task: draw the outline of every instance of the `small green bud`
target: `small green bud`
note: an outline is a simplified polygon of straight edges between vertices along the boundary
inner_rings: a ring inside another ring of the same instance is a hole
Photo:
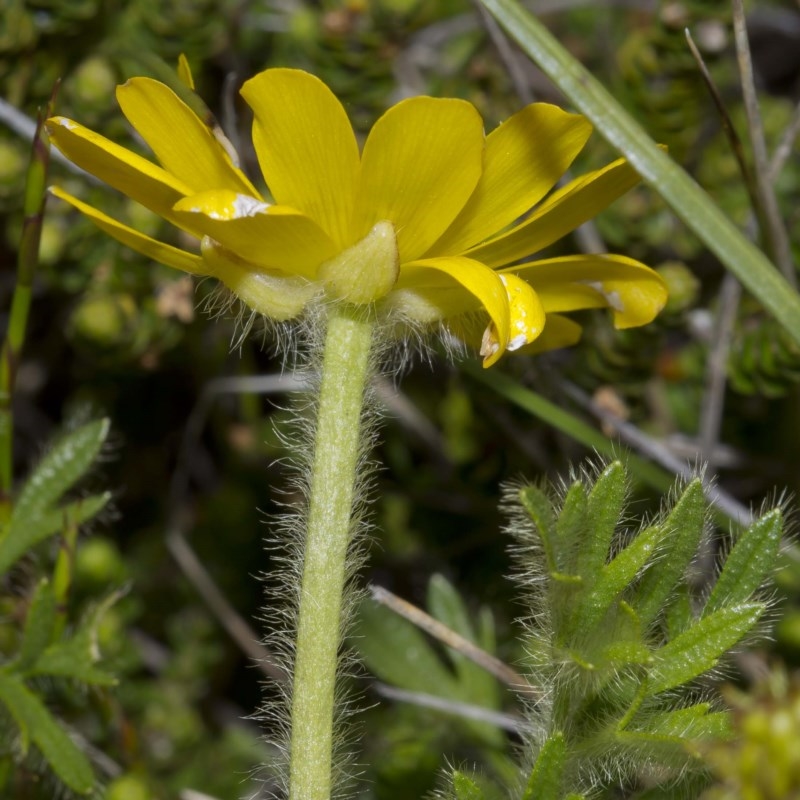
[[[137,310],[134,300],[130,295],[99,295],[89,296],[74,310],[71,321],[71,331],[78,337],[102,347],[112,347],[119,344],[128,338],[130,328],[137,316]]]
[[[70,79],[69,87],[76,102],[88,106],[107,105],[114,94],[117,78],[111,65],[104,57],[95,55],[84,60],[73,73]]]
[[[656,268],[656,272],[666,281],[668,289],[668,299],[663,313],[670,314],[675,314],[686,310],[697,303],[701,286],[700,281],[684,263],[679,261],[668,261]]]

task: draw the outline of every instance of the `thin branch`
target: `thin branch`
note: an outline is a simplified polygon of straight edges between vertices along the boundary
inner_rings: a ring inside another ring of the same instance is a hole
[[[622,442],[659,464],[664,468],[685,479],[693,478],[694,472],[690,466],[672,454],[664,444],[644,433],[632,424],[620,419],[590,399],[583,391],[573,384],[564,381],[563,386],[564,392],[593,414],[603,423],[610,426],[619,437]],[[704,493],[707,499],[735,522],[744,526],[750,525],[754,519],[752,513],[732,496],[715,486],[707,477],[703,476]]]
[[[699,426],[699,449],[702,460],[708,461],[719,440],[727,379],[727,365],[734,325],[737,316],[742,289],[738,280],[730,273],[726,273],[719,293],[718,308],[712,345],[706,362],[705,387]]]
[[[530,726],[523,721],[510,715],[470,704],[460,702],[425,693],[415,692],[400,689],[376,682],[373,687],[377,693],[385,698],[425,708],[433,709],[463,718],[490,724],[513,733],[524,733],[530,730]]]
[[[777,264],[792,287],[797,290],[797,277],[792,257],[788,234],[781,218],[776,195],[772,185],[769,181],[769,163],[762,121],[755,88],[751,56],[747,33],[743,0],[732,0],[734,33],[744,104],[755,165],[755,177],[762,214],[759,214],[760,223],[762,215],[764,227],[762,233]]]
[[[527,694],[540,695],[540,690],[529,683],[524,677],[502,661],[479,647],[417,607],[379,586],[371,585],[370,592],[373,599],[387,607],[395,613],[413,623],[414,625],[470,660],[497,678],[515,691]]]

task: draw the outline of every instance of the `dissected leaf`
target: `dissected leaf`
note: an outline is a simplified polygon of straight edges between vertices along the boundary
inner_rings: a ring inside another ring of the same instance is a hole
[[[653,695],[688,682],[714,667],[721,656],[732,647],[755,625],[765,608],[760,602],[720,609],[703,618],[654,653],[654,673],[648,688],[648,694]]]
[[[14,513],[5,537],[0,542],[0,575],[5,572],[28,550],[50,536],[62,531],[65,527],[79,525],[93,517],[105,507],[111,498],[111,494],[106,492],[72,502],[60,508],[51,510],[37,517],[24,518]]]
[[[428,598],[428,610],[440,622],[473,643],[477,644],[477,638],[466,608],[456,589],[441,575],[433,575],[429,583]],[[456,650],[448,648],[448,653],[455,667],[459,682],[464,688],[472,703],[488,708],[497,709],[500,703],[500,695],[497,681],[492,675]]]
[[[572,626],[576,634],[578,630],[584,632],[589,630],[601,621],[615,601],[640,573],[652,558],[663,536],[662,530],[657,526],[652,526],[642,531],[608,564],[602,568],[594,584],[584,596],[572,621]]]
[[[721,607],[747,601],[750,597],[762,584],[766,575],[775,567],[782,530],[782,516],[780,508],[776,508],[757,520],[745,531],[741,534],[725,561],[724,565],[705,606],[703,614],[707,614],[715,611]]]
[[[21,489],[15,503],[13,515],[22,521],[42,515],[61,499],[65,492],[81,479],[95,460],[108,434],[109,428],[109,419],[101,419],[86,424],[62,437],[45,456]]]
[[[32,693],[20,679],[7,674],[0,673],[0,703],[4,704],[15,721],[40,751],[53,770],[66,785],[75,792],[81,794],[90,794],[94,784],[94,776],[90,763],[82,751],[78,748],[36,695]]]
[[[631,602],[643,623],[647,625],[659,615],[673,591],[685,574],[687,568],[695,556],[702,537],[705,522],[706,504],[701,481],[696,479],[689,483],[662,524],[664,535],[662,541],[660,557],[644,575]]]

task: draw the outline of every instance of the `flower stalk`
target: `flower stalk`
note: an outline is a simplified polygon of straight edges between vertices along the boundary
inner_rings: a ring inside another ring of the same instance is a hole
[[[358,468],[361,451],[364,397],[370,374],[374,324],[363,308],[343,304],[332,306],[329,313],[321,372],[321,383],[318,404],[299,607],[292,695],[289,792],[291,800],[328,800],[331,796],[334,699],[336,676],[344,618],[343,605],[348,568],[347,562],[354,526],[354,507],[357,502]]]

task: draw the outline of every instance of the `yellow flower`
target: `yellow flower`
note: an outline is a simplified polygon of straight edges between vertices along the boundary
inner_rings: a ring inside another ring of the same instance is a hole
[[[391,107],[373,126],[361,152],[343,106],[323,82],[303,70],[268,69],[245,83],[241,93],[254,112],[253,143],[270,196],[267,200],[238,166],[229,146],[167,86],[149,78],[133,78],[116,90],[123,113],[158,158],[161,167],[66,118],[55,117],[47,124],[54,144],[76,164],[201,241],[197,252],[182,250],[151,239],[59,189],[52,190],[121,242],[161,263],[197,275],[215,276],[251,308],[279,321],[299,316],[310,302],[329,298],[374,305],[382,313],[418,326],[444,323],[465,339],[484,328],[481,352],[488,367],[505,352],[535,343],[539,350],[575,343],[581,328],[561,313],[587,308],[609,307],[619,328],[649,323],[667,300],[664,282],[646,266],[620,255],[583,255],[524,261],[599,212],[639,180],[623,158],[546,196],[585,144],[592,128],[584,118],[544,103],[530,104],[485,137],[481,117],[469,102],[416,96]]]

